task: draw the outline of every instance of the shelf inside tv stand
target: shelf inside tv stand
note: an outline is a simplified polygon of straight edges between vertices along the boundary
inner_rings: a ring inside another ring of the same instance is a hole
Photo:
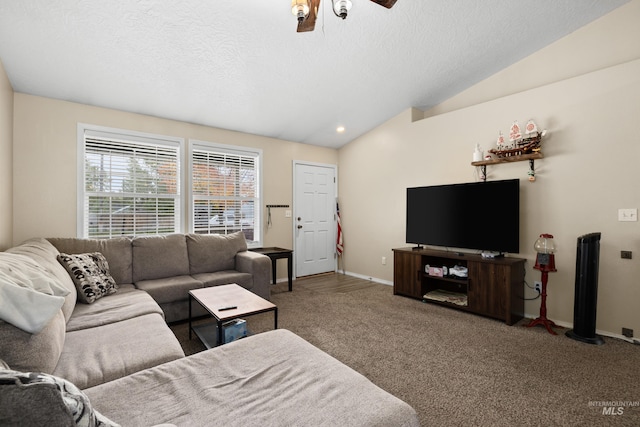
[[[487,259],[477,254],[468,254],[423,248],[418,250],[411,248],[394,248],[394,294],[413,298],[502,320],[511,325],[523,318],[524,312],[524,267],[525,259],[510,257]],[[429,275],[426,266],[451,268],[456,265],[467,267],[468,277],[464,278],[458,277]]]
[[[466,293],[456,292],[452,292],[441,289],[434,289],[436,290],[429,291],[423,295],[423,299],[425,302],[430,301],[446,304],[451,304],[460,307],[468,307],[468,296]]]

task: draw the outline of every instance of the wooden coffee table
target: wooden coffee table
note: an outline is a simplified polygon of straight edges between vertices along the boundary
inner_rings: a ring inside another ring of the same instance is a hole
[[[189,339],[194,331],[208,349],[223,344],[223,323],[232,320],[242,317],[253,315],[270,311],[274,311],[274,329],[277,329],[277,306],[255,294],[236,284],[229,284],[193,290],[189,291]],[[217,336],[217,342],[212,342],[211,338],[212,324],[206,325],[192,326],[192,303],[193,299],[207,310],[216,320],[215,325],[218,332],[212,335]]]

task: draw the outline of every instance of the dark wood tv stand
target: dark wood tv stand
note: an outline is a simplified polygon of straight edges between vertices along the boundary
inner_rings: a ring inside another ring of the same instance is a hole
[[[490,259],[484,258],[480,255],[445,251],[422,248],[418,249],[409,247],[394,249],[394,294],[413,298],[502,320],[508,325],[512,325],[524,317],[524,264],[526,260],[521,258],[505,257]],[[468,268],[468,277],[459,277],[448,275],[442,277],[428,274],[424,268],[428,266],[449,269],[457,265]]]

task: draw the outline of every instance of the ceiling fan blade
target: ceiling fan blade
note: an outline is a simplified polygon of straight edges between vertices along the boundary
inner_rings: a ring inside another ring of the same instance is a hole
[[[297,32],[306,32],[313,31],[315,27],[315,24],[319,8],[320,0],[309,0],[310,8],[308,16],[301,22],[299,22],[297,28]]]
[[[386,8],[390,9],[395,4],[397,0],[371,0],[371,1],[380,5]]]

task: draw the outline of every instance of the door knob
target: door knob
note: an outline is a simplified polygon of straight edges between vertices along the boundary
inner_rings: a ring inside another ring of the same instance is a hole
[[[297,228],[300,229],[304,227],[302,225],[298,225]]]
[[[301,217],[297,217],[297,220],[300,221],[301,221]]]

